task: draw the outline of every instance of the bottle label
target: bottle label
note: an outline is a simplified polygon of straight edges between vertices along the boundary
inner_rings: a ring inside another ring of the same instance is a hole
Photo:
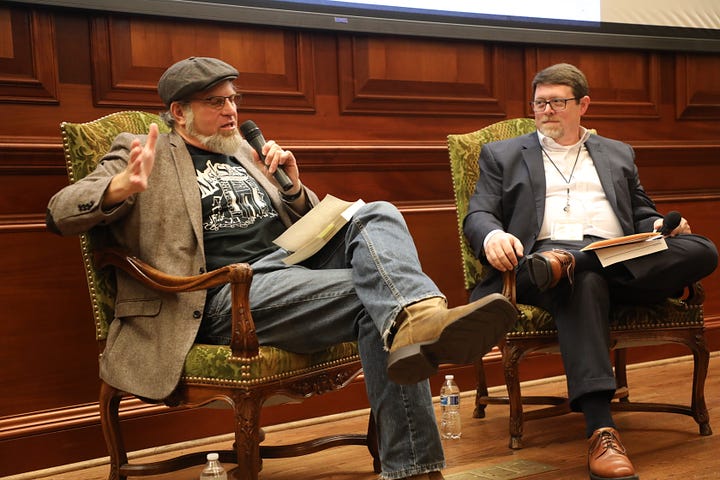
[[[453,395],[442,395],[440,398],[440,404],[443,406],[447,406],[451,405],[454,406],[458,406],[459,404],[459,395],[455,394],[451,394]]]

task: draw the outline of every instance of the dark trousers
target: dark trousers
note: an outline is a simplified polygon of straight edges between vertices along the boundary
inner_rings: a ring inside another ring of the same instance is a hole
[[[525,262],[521,262],[517,275],[517,298],[520,303],[536,305],[548,311],[553,315],[558,331],[561,354],[566,374],[571,407],[576,408],[575,401],[584,394],[601,391],[614,392],[616,386],[609,353],[609,311],[611,302],[630,303],[652,303],[682,292],[683,287],[701,279],[713,272],[718,262],[718,253],[714,244],[707,238],[697,235],[680,235],[666,239],[668,249],[608,267],[603,269],[594,259],[578,259],[578,265],[590,265],[590,268],[576,270],[572,287],[567,280],[562,280],[556,287],[545,292],[539,292],[530,281]],[[588,239],[582,242],[562,242],[542,241],[535,246],[535,251],[543,251],[555,248],[577,250],[594,239]],[[573,252],[579,255],[596,255],[591,252]]]

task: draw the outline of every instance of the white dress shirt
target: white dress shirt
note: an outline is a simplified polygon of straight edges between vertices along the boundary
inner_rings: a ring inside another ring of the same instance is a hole
[[[581,126],[582,137],[575,145],[563,146],[538,131],[537,133],[543,152],[543,161],[546,183],[546,196],[543,222],[537,240],[551,239],[554,225],[560,223],[578,224],[583,235],[590,235],[602,238],[615,238],[624,234],[619,221],[607,199],[591,157],[584,144],[591,133]],[[488,233],[484,240],[484,249],[493,235],[502,231],[498,229]]]
[[[551,238],[554,224],[566,223],[582,225],[582,234],[605,238],[622,237],[623,232],[619,221],[607,199],[601,184],[593,161],[584,143],[591,134],[587,129],[581,127],[583,135],[577,144],[569,146],[560,145],[551,138],[537,132],[543,152],[543,163],[546,181],[546,196],[544,217],[538,240]]]

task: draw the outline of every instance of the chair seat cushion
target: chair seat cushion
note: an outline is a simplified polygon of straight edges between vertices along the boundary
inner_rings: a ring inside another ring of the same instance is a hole
[[[300,354],[289,352],[272,346],[261,346],[257,358],[232,360],[230,346],[194,344],[186,358],[182,379],[199,382],[243,384],[244,385],[258,385],[296,376],[331,367],[356,363],[360,360],[356,342],[345,342],[312,354]]]
[[[611,308],[611,330],[624,330],[638,328],[658,328],[685,325],[703,325],[703,314],[701,305],[690,305],[679,299],[670,298],[661,303],[646,305],[616,305]],[[509,336],[521,336],[527,334],[537,334],[556,333],[556,326],[551,314],[541,308],[531,305],[517,304],[521,314]]]

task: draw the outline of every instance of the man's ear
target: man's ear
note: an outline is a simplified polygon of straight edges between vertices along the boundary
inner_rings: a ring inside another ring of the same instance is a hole
[[[187,124],[187,118],[185,114],[185,110],[180,102],[173,102],[170,106],[170,112],[173,116],[177,124],[183,127]]]
[[[581,116],[584,115],[588,108],[590,104],[590,97],[586,95],[580,99],[581,115]]]

